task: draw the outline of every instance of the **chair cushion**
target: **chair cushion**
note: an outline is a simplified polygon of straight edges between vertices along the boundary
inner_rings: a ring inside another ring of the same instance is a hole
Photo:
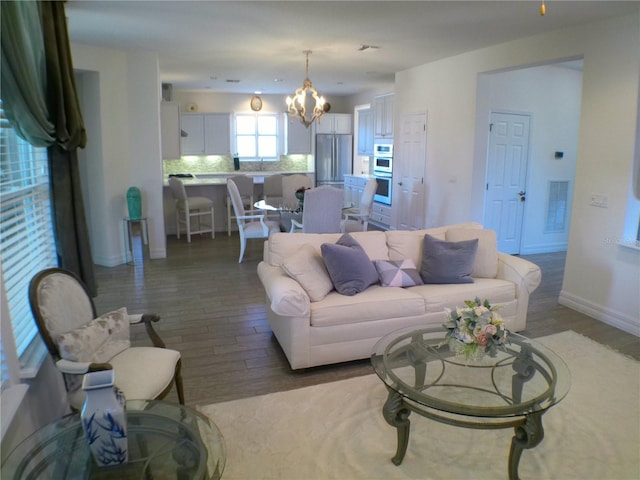
[[[213,206],[213,202],[211,199],[204,197],[188,197],[189,210],[209,209]],[[178,201],[177,205],[179,209],[184,210],[185,206],[185,201]]]
[[[498,270],[498,256],[496,232],[490,229],[464,228],[453,228],[446,231],[446,240],[456,242],[468,240],[478,239],[478,250],[474,262],[471,276],[475,278],[496,278]]]
[[[170,385],[174,378],[176,365],[181,356],[178,351],[170,349],[150,347],[132,347],[115,356],[110,362],[114,369],[116,385],[121,389],[127,400],[140,399],[154,399]]]
[[[371,260],[360,244],[350,235],[350,234],[344,233],[335,244],[325,243],[321,245],[321,251],[327,270],[335,288],[341,294],[351,296],[361,292],[372,285],[378,283],[378,274]]]
[[[81,326],[69,331],[58,335],[56,339],[60,354],[63,359],[80,362],[95,362],[100,363],[109,362],[112,357],[130,347],[129,332],[129,318],[125,307],[118,310],[107,313]]]
[[[425,234],[423,242],[423,257],[420,270],[420,274],[425,284],[445,284],[474,283],[471,274],[478,247],[478,239],[456,242],[448,242]]]
[[[328,273],[321,255],[315,248],[308,244],[303,244],[297,252],[287,258],[282,264],[283,270],[303,287],[312,302],[321,301],[333,288],[333,283]]]
[[[410,259],[396,261],[378,260],[374,260],[374,264],[379,276],[382,287],[407,287],[424,284],[414,262]]]

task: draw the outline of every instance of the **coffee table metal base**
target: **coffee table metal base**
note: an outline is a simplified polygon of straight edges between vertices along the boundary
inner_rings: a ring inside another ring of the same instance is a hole
[[[519,463],[523,450],[533,448],[541,442],[544,436],[544,432],[542,424],[542,413],[533,413],[514,419],[483,423],[480,418],[476,421],[465,420],[455,416],[446,416],[436,413],[432,410],[408,400],[393,390],[388,388],[389,393],[382,410],[383,416],[388,424],[396,428],[397,432],[397,449],[392,461],[395,465],[400,465],[404,458],[409,443],[410,427],[410,413],[414,412],[429,419],[450,425],[468,428],[481,429],[497,429],[514,428],[515,433],[512,439],[508,462],[508,474],[510,480],[517,480]]]

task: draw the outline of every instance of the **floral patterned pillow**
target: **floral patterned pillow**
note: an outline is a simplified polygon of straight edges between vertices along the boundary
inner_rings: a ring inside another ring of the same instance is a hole
[[[129,330],[129,317],[125,307],[118,310],[104,314],[82,326],[68,332],[58,335],[57,342],[60,354],[63,359],[80,362],[91,362],[102,363],[107,362],[117,354],[130,347]]]

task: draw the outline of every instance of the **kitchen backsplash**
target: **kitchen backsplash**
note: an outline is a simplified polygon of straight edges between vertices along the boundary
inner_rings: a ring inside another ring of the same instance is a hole
[[[163,160],[164,175],[184,173],[201,174],[215,174],[234,173],[232,156],[205,155],[207,156],[189,156],[174,160]],[[245,171],[257,172],[261,171],[280,172],[304,172],[313,171],[313,155],[281,155],[279,161],[249,162],[240,162],[240,172]]]

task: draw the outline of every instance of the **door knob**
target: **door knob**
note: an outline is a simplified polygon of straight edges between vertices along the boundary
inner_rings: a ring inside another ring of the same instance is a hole
[[[518,192],[518,194],[520,197],[520,201],[523,202],[525,201],[526,197],[526,193],[525,191],[522,191]]]

